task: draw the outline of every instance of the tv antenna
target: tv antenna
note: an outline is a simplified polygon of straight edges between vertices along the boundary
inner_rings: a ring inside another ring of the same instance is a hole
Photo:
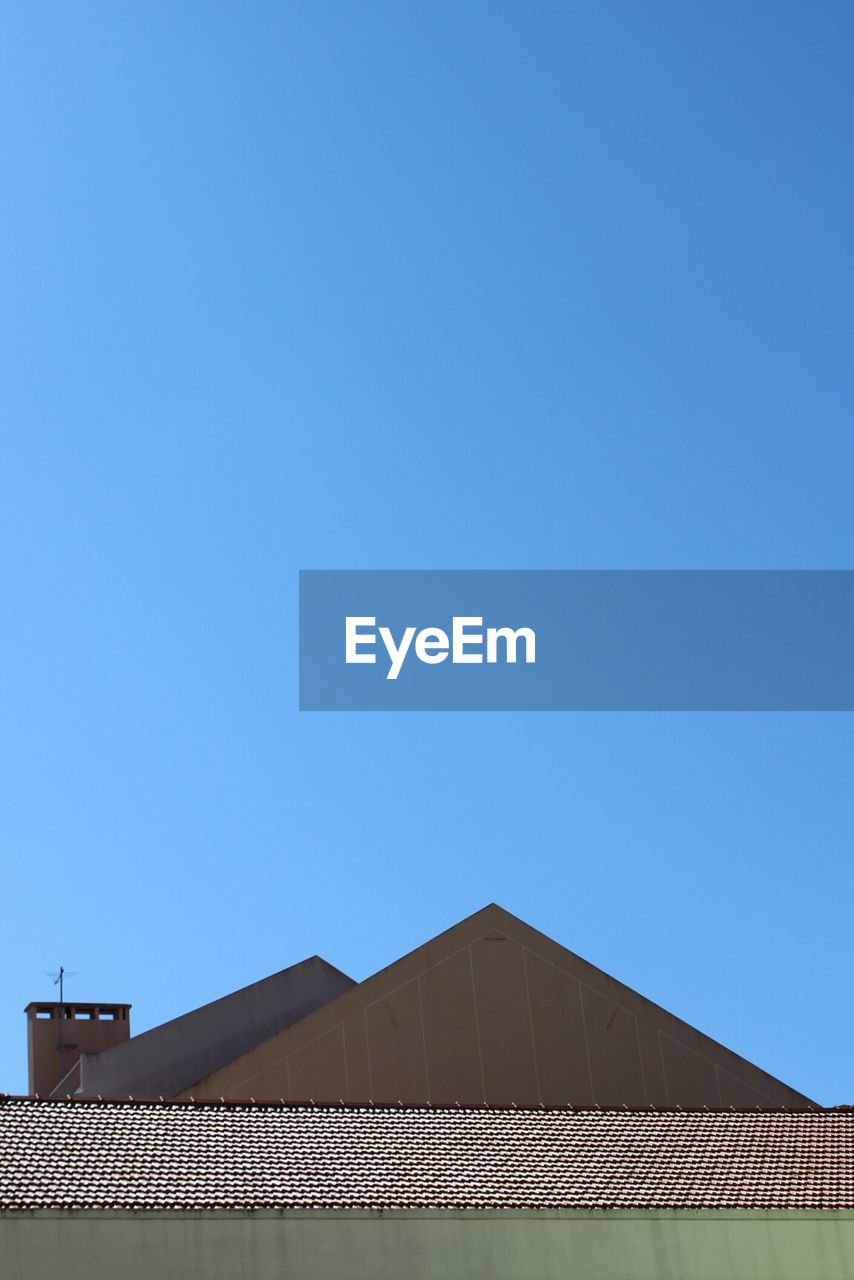
[[[66,1020],[67,1012],[64,1002],[64,983],[66,979],[76,976],[77,971],[68,971],[61,964],[58,971],[44,971],[47,977],[51,977],[55,986],[59,985],[60,1003],[58,1022],[58,1038],[57,1049],[62,1063],[66,1047],[64,1029],[64,1021]],[[77,1047],[72,1045],[68,1048]]]
[[[60,999],[60,1003],[64,1005],[64,980],[77,976],[78,971],[68,971],[61,965],[57,971],[44,971],[46,975],[53,980],[53,985],[58,985],[60,989],[59,993]]]

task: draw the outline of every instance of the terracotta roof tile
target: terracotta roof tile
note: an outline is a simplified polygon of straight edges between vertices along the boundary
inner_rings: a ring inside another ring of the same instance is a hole
[[[730,1111],[450,1108],[54,1101],[0,1098],[0,1209],[74,1208],[131,1210],[408,1208],[463,1209],[829,1209],[854,1208],[854,1111]]]

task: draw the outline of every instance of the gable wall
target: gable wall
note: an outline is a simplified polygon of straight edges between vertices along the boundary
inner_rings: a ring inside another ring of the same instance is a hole
[[[494,905],[488,907],[188,1089],[179,1096],[395,1103],[561,1105],[803,1106],[808,1100]]]

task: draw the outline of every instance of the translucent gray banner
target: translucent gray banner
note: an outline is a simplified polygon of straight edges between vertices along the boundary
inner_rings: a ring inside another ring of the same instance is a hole
[[[519,710],[742,710],[854,710],[854,571],[305,571],[300,574],[300,707],[304,710]]]

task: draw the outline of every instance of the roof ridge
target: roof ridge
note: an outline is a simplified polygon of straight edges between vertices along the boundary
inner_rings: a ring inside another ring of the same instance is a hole
[[[752,1115],[757,1114],[790,1115],[827,1114],[854,1115],[854,1105],[842,1104],[826,1108],[815,1104],[802,1107],[774,1106],[737,1107],[733,1106],[628,1105],[553,1104],[521,1105],[512,1103],[486,1104],[381,1102],[372,1100],[345,1100],[226,1098],[138,1098],[130,1096],[80,1096],[48,1097],[0,1093],[0,1104],[26,1103],[35,1105],[109,1106],[176,1108],[253,1108],[261,1110],[363,1110],[405,1112],[450,1112],[524,1113],[537,1114],[547,1112],[620,1115],[629,1114],[691,1115],[720,1114]]]

